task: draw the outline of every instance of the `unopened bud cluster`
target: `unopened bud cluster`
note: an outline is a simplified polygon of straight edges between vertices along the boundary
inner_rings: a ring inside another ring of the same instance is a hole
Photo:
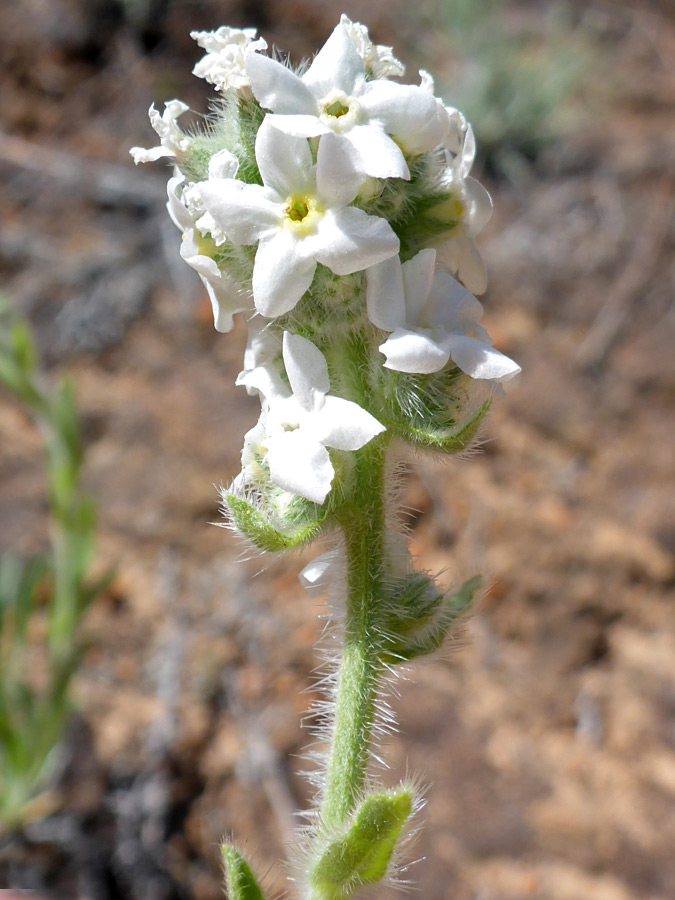
[[[280,551],[310,540],[326,527],[343,526],[363,501],[365,447],[385,446],[391,438],[444,453],[466,449],[489,406],[495,385],[514,376],[520,367],[495,349],[480,322],[483,308],[474,295],[485,291],[487,274],[473,240],[492,214],[489,194],[469,175],[476,151],[472,130],[460,112],[435,97],[432,77],[422,70],[418,86],[393,81],[405,71],[390,49],[372,43],[365,28],[344,16],[314,60],[295,71],[267,52],[267,43],[251,29],[222,28],[192,35],[206,53],[193,70],[221,92],[201,130],[184,132],[177,121],[188,107],[174,99],[161,114],[151,107],[150,118],[161,144],[149,150],[132,149],[136,163],[167,157],[175,167],[168,186],[170,216],[183,234],[181,255],[202,279],[212,303],[216,330],[230,331],[235,313],[243,313],[251,331],[238,383],[261,399],[261,417],[245,437],[241,472],[224,495],[225,509],[234,527],[261,550]],[[403,536],[392,536],[377,567],[380,638],[374,653],[385,665],[434,650],[477,586],[473,580],[448,599],[426,574],[414,572]],[[320,839],[312,866],[317,896],[348,896],[347,884],[367,883],[365,862],[330,895],[330,860],[366,829],[365,799],[347,831]],[[331,564],[321,559],[304,571],[308,585],[325,575]],[[386,794],[370,796],[371,807],[410,803]]]

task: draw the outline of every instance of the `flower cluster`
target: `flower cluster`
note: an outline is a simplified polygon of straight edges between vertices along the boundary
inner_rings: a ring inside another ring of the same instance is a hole
[[[472,382],[496,383],[517,374],[518,366],[496,350],[480,324],[481,306],[472,294],[485,290],[485,270],[473,240],[492,213],[489,195],[469,174],[475,154],[473,132],[463,116],[435,96],[432,76],[421,71],[419,86],[390,80],[405,70],[389,48],[373,44],[365,27],[344,17],[309,66],[297,72],[266,53],[268,44],[251,29],[223,28],[191,35],[207,53],[193,69],[221,93],[202,131],[183,131],[176,120],[188,110],[179,100],[170,101],[161,115],[151,106],[150,120],[161,141],[157,148],[131,150],[136,163],[169,158],[176,168],[168,186],[170,216],[183,234],[181,255],[200,275],[212,302],[216,329],[230,331],[235,313],[245,312],[252,331],[239,383],[261,396],[261,419],[247,436],[234,493],[277,511],[277,529],[295,497],[323,505],[331,494],[336,502],[349,493],[349,455],[384,431],[445,450],[465,444],[487,406],[486,391],[472,390]]]

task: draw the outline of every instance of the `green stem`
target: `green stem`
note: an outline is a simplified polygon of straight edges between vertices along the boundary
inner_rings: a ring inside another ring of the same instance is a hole
[[[342,824],[353,810],[365,784],[374,719],[376,697],[381,671],[380,655],[381,631],[377,626],[381,604],[384,549],[385,510],[384,491],[386,438],[380,435],[354,454],[354,503],[348,505],[341,516],[347,559],[347,591],[343,656],[340,668],[331,743],[326,774],[322,813],[323,822],[335,825]]]

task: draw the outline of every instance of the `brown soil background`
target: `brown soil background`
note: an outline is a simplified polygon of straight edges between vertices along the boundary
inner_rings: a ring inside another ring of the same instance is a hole
[[[285,877],[277,861],[286,851],[297,811],[310,801],[302,756],[311,734],[300,724],[319,694],[312,686],[325,607],[303,594],[296,573],[319,549],[272,563],[261,573],[218,521],[216,486],[236,474],[242,435],[256,418],[256,403],[234,386],[245,338],[241,323],[230,336],[214,333],[208,302],[178,255],[178,236],[163,211],[165,174],[160,165],[134,170],[126,152],[131,144],[153,145],[145,113],[150,102],[178,96],[203,112],[208,90],[188,73],[200,53],[187,34],[191,29],[253,24],[298,58],[323,42],[341,10],[368,23],[377,41],[394,44],[412,73],[421,65],[442,76],[445,46],[428,18],[399,3],[375,3],[367,15],[352,2],[180,2],[119,5],[105,0],[4,0],[0,44],[0,269],[2,289],[32,322],[51,373],[72,373],[88,441],[87,484],[101,503],[97,566],[117,563],[118,576],[84,623],[92,645],[74,688],[80,712],[66,744],[62,780],[42,802],[50,816],[0,840],[0,887],[35,889],[63,898],[219,898],[218,840],[234,834],[279,893]],[[413,668],[392,699],[401,730],[386,742],[390,784],[408,772],[424,774],[428,799],[408,876],[425,897],[471,900],[671,900],[675,895],[675,507],[672,494],[675,361],[673,187],[675,180],[675,8],[661,4],[595,3],[606,63],[583,87],[584,121],[511,182],[487,179],[497,212],[480,240],[491,273],[485,320],[499,347],[521,363],[524,373],[496,406],[480,453],[459,461],[416,460],[403,489],[419,563],[454,581],[483,570],[493,585],[449,651]],[[0,394],[0,550],[36,551],[47,539],[40,438],[23,410]],[[548,4],[513,7],[536,22]]]

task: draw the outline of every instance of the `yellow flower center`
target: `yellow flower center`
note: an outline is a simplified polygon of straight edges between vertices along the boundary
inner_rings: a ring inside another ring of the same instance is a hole
[[[458,225],[462,218],[464,211],[463,205],[455,194],[450,194],[447,198],[434,206],[429,210],[429,214],[434,218],[446,223],[450,228]]]
[[[284,211],[285,215],[284,226],[292,228],[295,233],[301,235],[312,233],[316,228],[319,219],[323,213],[323,209],[318,204],[316,198],[303,195],[294,195],[289,197]]]
[[[327,115],[337,118],[339,118],[349,113],[349,106],[339,100],[335,100],[330,104],[325,106],[324,110]]]
[[[200,255],[208,256],[212,257],[218,250],[216,243],[210,236],[199,236],[196,241],[197,248]]]

